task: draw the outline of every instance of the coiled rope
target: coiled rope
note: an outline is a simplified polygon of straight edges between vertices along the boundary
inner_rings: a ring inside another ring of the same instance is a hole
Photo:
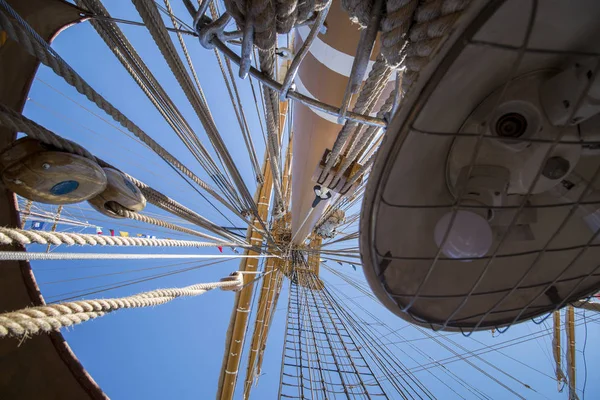
[[[378,29],[381,33],[380,55],[376,60],[371,71],[360,92],[353,112],[370,113],[381,94],[393,69],[401,67],[405,68],[402,78],[402,94],[405,95],[421,70],[428,64],[430,59],[453,27],[465,8],[469,5],[470,0],[386,0],[384,8],[380,11],[383,15]],[[357,138],[373,136],[373,129],[367,134],[361,134],[362,127],[351,121],[346,121],[335,142],[325,167],[320,176],[320,182],[324,181],[327,175],[339,160],[339,156],[345,148],[348,159],[336,175],[337,179],[331,181],[335,185],[347,167],[357,157],[350,157],[356,147],[364,147],[364,142],[356,143]],[[371,17],[377,4],[377,0],[342,0],[342,7],[350,14],[352,19],[363,26],[367,26],[371,21]]]
[[[243,276],[241,272],[236,272],[218,282],[197,284],[181,288],[159,289],[141,293],[127,297],[91,300],[85,300],[25,308],[17,311],[0,314],[0,338],[9,337],[25,337],[35,334],[52,332],[90,320],[120,309],[133,308],[151,307],[167,303],[179,297],[191,297],[201,295],[211,290],[218,288],[223,290],[234,291],[240,290],[244,284]]]

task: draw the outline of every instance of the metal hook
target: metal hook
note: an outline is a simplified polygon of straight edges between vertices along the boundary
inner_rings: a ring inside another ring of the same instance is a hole
[[[202,46],[207,49],[212,49],[216,46],[211,41],[217,36],[220,40],[224,35],[223,31],[231,19],[231,15],[225,13],[216,20],[197,29],[199,35],[199,39]]]
[[[243,31],[240,65],[239,76],[240,78],[245,79],[247,76],[252,65],[252,51],[253,47],[254,25],[251,17],[248,15]]]

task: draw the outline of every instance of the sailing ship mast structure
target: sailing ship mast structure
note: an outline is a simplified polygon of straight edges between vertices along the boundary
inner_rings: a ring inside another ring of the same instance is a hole
[[[106,175],[97,193],[89,194],[92,206],[106,216],[130,219],[209,239],[201,245],[244,248],[238,272],[219,283],[144,293],[128,298],[107,300],[107,304],[146,306],[145,295],[160,304],[182,295],[197,295],[217,287],[236,290],[217,389],[217,399],[233,399],[236,394],[248,399],[261,374],[269,335],[285,280],[289,287],[279,398],[384,398],[407,397],[434,398],[433,392],[415,376],[415,369],[429,370],[426,365],[408,366],[407,359],[387,350],[389,345],[377,326],[400,338],[386,323],[329,284],[322,275],[325,270],[371,299],[377,301],[366,285],[322,263],[327,260],[350,264],[360,259],[358,247],[340,248],[340,243],[358,238],[359,231],[335,237],[344,227],[355,226],[357,218],[347,214],[366,190],[362,181],[374,163],[374,155],[390,113],[399,105],[400,87],[410,84],[411,72],[404,82],[391,65],[382,62],[389,49],[375,40],[381,17],[375,5],[383,7],[383,2],[377,1],[370,12],[357,17],[367,28],[361,31],[336,2],[316,2],[311,23],[299,23],[292,48],[277,50],[285,59],[271,66],[261,33],[227,4],[227,14],[208,1],[199,1],[199,10],[189,1],[183,1],[195,22],[191,34],[198,36],[203,46],[225,54],[225,65],[218,59],[259,185],[252,197],[215,124],[182,37],[185,26],[173,13],[169,1],[164,3],[174,28],[167,27],[154,1],[134,0],[135,6],[206,131],[217,155],[214,160],[156,79],[98,0],[80,0],[76,3],[90,8],[86,11],[57,0],[34,0],[30,4],[1,0],[0,12],[11,41],[0,31],[0,52],[11,56],[0,60],[0,103],[20,112],[39,57],[67,80],[160,155],[166,163],[249,226],[244,239],[113,166],[29,120],[2,108],[2,115],[18,119],[22,129],[0,127],[6,133],[2,148],[10,145],[19,129],[47,145],[53,139],[54,151],[98,169],[96,179]],[[214,189],[106,101],[50,49],[44,47],[35,36],[41,33],[45,45],[63,26],[81,19],[90,16],[96,29],[201,166],[210,173]],[[60,398],[106,398],[70,351],[59,332],[35,337],[18,349],[8,340],[0,340],[0,355],[17,361],[18,375],[34,378],[12,380],[10,390],[32,398],[41,398],[39,388],[50,387]],[[28,322],[19,317],[29,305],[39,306],[32,312],[50,312],[44,318],[52,318],[61,306],[45,305],[27,261],[4,261],[0,274],[1,309],[20,311],[0,315],[11,323],[7,332],[27,334]],[[231,61],[239,63],[241,76],[252,75],[261,81],[267,130],[265,157],[259,169],[232,72]],[[574,308],[569,306],[565,314],[567,373],[562,372],[560,313],[554,311],[554,352],[557,380],[568,385],[570,399],[577,398]],[[424,335],[462,359],[455,346],[531,391],[530,387],[447,337],[428,333]],[[19,220],[14,195],[4,192],[0,202],[9,212],[1,214],[4,226],[24,228]],[[486,396],[435,359],[430,362],[478,398]],[[141,211],[146,200],[194,228]],[[436,15],[453,26],[468,2],[463,3],[441,9],[449,15]],[[47,201],[79,188],[66,181],[53,186]],[[61,215],[62,203],[57,213],[49,218],[54,233],[60,221],[77,227],[78,223]],[[465,362],[515,395],[525,398],[469,360]],[[47,215],[33,210],[32,202],[27,202],[21,216],[42,219]],[[17,41],[38,40],[30,56]],[[253,45],[257,46],[261,72],[251,66]],[[185,57],[180,57],[169,32],[178,37]],[[241,31],[223,32],[232,17]],[[241,46],[239,57],[224,43],[229,41]],[[384,255],[378,268],[387,269],[391,254]],[[430,14],[427,9],[418,11],[412,1],[416,19]],[[474,6],[465,11],[467,20],[481,10]],[[47,324],[33,333],[59,329]],[[18,14],[5,13],[9,2]],[[45,364],[27,362],[42,357]],[[203,16],[209,7],[213,19]],[[61,310],[82,305],[70,303]],[[177,245],[169,238],[162,243]],[[29,384],[35,378],[41,385]]]

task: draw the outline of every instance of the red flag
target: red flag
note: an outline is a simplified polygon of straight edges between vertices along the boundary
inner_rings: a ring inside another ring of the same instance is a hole
[[[110,229],[110,232],[111,236],[115,236],[115,231],[112,229]]]
[[[220,252],[222,253],[223,251],[223,247],[219,246],[217,246]]]

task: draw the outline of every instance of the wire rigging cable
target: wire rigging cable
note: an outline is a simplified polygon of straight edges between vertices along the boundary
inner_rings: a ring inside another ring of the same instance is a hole
[[[250,193],[242,178],[240,173],[221,137],[206,104],[198,94],[169,36],[163,21],[154,2],[150,0],[132,0],[165,59],[201,122],[216,151],[222,158],[226,167],[229,171],[247,209],[251,211],[259,221],[258,211]]]
[[[140,87],[195,158],[208,173],[231,203],[241,205],[237,199],[234,190],[217,166],[190,126],[166,92],[116,24],[108,21],[91,21],[93,26],[100,36]],[[98,0],[77,0],[78,5],[83,6],[98,14],[109,15],[107,11]],[[204,98],[200,86],[198,86],[200,95]]]
[[[28,25],[4,0],[0,0],[0,4],[4,8],[0,14],[0,25],[12,39],[22,44],[28,52],[37,58],[65,80],[111,116],[116,121],[129,130],[146,144],[169,164],[173,165],[218,200],[228,207],[233,208],[230,204],[224,201],[217,193],[150,137],[92,88]],[[6,10],[20,25],[14,25],[3,11]]]

